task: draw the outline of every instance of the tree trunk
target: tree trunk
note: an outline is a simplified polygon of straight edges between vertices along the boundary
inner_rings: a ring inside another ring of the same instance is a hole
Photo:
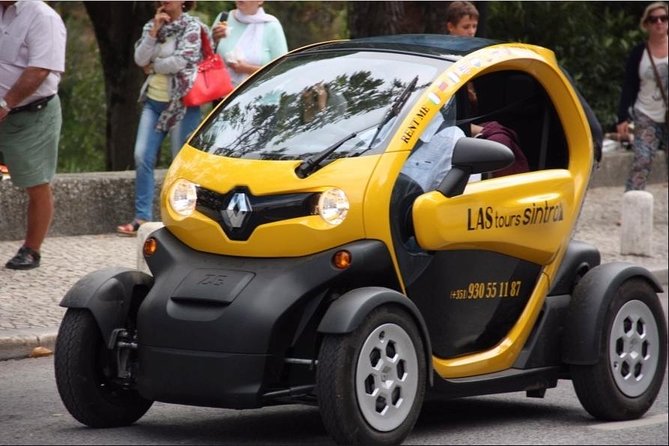
[[[474,3],[479,12],[479,19],[476,37],[489,38],[487,30],[488,10],[489,10],[488,6],[489,6],[487,1],[481,1]]]
[[[399,23],[404,11],[404,2],[384,1],[353,1],[348,3],[349,8],[348,15],[349,32],[351,38],[357,38],[381,35],[389,35],[399,33]]]
[[[417,1],[353,1],[348,3],[348,25],[351,38],[356,38],[381,35],[426,33],[431,34],[446,34],[445,14],[449,2]]]
[[[143,72],[134,62],[134,44],[140,36],[143,25],[153,15],[154,7],[153,2],[115,2],[85,1],[84,5],[93,25],[99,49],[104,75],[106,99],[106,170],[126,170],[134,168],[133,148],[139,119],[140,107],[136,100],[145,77]]]

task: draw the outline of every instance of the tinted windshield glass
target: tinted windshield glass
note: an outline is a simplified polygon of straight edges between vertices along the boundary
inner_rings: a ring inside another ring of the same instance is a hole
[[[402,110],[406,111],[421,93],[450,62],[437,59],[409,55],[374,52],[329,51],[288,57],[247,84],[209,119],[189,143],[196,148],[214,154],[231,157],[255,159],[300,159],[318,153],[355,132],[356,136],[345,141],[330,157],[337,157],[376,153],[381,149],[397,118],[388,122],[374,139],[377,128],[393,104],[418,75],[418,80]]]

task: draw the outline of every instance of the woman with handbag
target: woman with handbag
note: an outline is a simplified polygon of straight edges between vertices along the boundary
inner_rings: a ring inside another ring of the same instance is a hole
[[[288,52],[286,39],[281,25],[277,18],[266,13],[262,7],[263,1],[239,1],[235,2],[237,7],[228,14],[222,13],[217,16],[212,27],[212,35],[217,53],[221,55],[229,69],[232,82],[235,87],[262,66]]]
[[[135,189],[135,216],[132,222],[117,227],[117,234],[125,236],[135,236],[140,225],[153,219],[154,180],[154,170],[162,142],[169,133],[171,140],[171,154],[173,159],[188,136],[196,127],[201,119],[200,106],[185,107],[181,99],[189,92],[194,81],[201,55],[201,28],[205,26],[195,17],[186,12],[194,7],[195,1],[159,1],[155,16],[144,25],[142,36],[135,45],[135,61],[145,72],[148,76],[140,92],[140,100],[143,104],[134,150],[136,174]]]
[[[666,152],[668,133],[667,124],[668,23],[669,8],[666,2],[655,2],[647,6],[641,19],[640,27],[649,35],[647,41],[636,45],[631,51],[627,61],[625,77],[619,105],[617,131],[621,137],[628,137],[630,119],[634,121],[634,138],[633,142],[634,158],[630,174],[625,185],[625,191],[645,189],[653,158],[656,152],[663,145]]]

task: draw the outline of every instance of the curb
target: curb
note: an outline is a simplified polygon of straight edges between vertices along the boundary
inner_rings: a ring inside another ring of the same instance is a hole
[[[31,357],[33,350],[37,347],[43,347],[52,351],[54,350],[58,327],[52,328],[39,328],[17,329],[0,330],[0,361],[16,359],[23,359]],[[666,294],[669,281],[669,268],[660,268],[650,270],[664,288]]]
[[[0,330],[0,361],[12,359],[23,359],[31,356],[35,348],[42,347],[52,351],[54,350],[58,327],[53,328],[36,328],[18,329]]]

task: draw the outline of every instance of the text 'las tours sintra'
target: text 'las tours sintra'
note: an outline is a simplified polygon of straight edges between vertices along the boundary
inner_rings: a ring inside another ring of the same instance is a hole
[[[534,202],[519,213],[506,214],[502,214],[497,211],[491,206],[475,209],[469,208],[467,211],[467,228],[469,231],[478,230],[483,230],[497,228],[503,228],[560,222],[564,219],[564,215],[562,203],[550,206],[547,201],[538,205]]]

